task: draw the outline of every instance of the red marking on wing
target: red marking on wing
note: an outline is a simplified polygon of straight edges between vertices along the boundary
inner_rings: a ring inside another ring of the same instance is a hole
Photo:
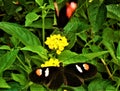
[[[66,3],[67,7],[66,11],[66,15],[69,19],[75,11],[77,7],[77,3],[73,2],[69,3]]]
[[[83,66],[85,70],[89,70],[90,69],[88,64],[84,63],[86,64],[83,64]]]
[[[43,75],[42,74],[42,69],[37,69],[36,71],[36,75],[39,76]]]

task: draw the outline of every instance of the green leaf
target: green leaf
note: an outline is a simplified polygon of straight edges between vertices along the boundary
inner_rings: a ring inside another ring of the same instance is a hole
[[[36,3],[40,6],[44,5],[43,4],[43,0],[35,0]]]
[[[117,56],[117,57],[120,61],[120,41],[119,41],[117,49],[117,54],[116,52]]]
[[[115,88],[109,80],[99,79],[97,79],[93,81],[89,84],[88,89],[88,91],[116,91]]]
[[[30,86],[30,91],[47,91],[42,85],[38,85],[34,84]]]
[[[47,60],[47,51],[44,47],[40,46],[27,46],[23,48],[21,48],[21,50],[30,51],[36,53],[42,58]]]
[[[49,18],[45,18],[45,29],[52,29],[53,27],[53,19]],[[42,24],[42,19],[35,21],[31,24],[30,23],[29,27],[39,28],[42,28],[43,27]]]
[[[100,47],[96,45],[91,45],[90,48],[92,51],[93,52],[97,52],[101,51]]]
[[[74,45],[77,40],[76,31],[77,31],[79,22],[78,23],[78,18],[72,18],[70,22],[66,25],[64,29],[64,33],[63,33],[67,38],[69,42],[69,46],[68,44],[67,49],[71,49]],[[74,22],[74,23],[73,24],[73,22]]]
[[[114,60],[114,61],[117,65],[118,62],[115,55],[115,51],[113,41],[114,43],[114,38],[115,34],[114,36],[114,30],[113,30],[110,28],[105,28],[103,32],[103,36],[102,34],[103,40],[102,42],[108,50],[110,54]],[[111,37],[108,37],[109,36]]]
[[[88,91],[108,91],[108,87],[111,86],[109,87],[113,87],[110,81],[108,80],[97,79],[93,81],[89,84],[88,89]],[[112,90],[114,89],[109,89],[109,91],[112,91],[110,90],[114,91]],[[115,87],[114,90],[115,91]]]
[[[101,57],[100,56],[108,53],[108,51],[99,51],[101,52],[97,52],[85,54],[81,54],[81,56],[83,56],[90,60],[91,60],[97,57]]]
[[[33,21],[37,20],[40,16],[38,15],[34,12],[31,12],[27,14],[25,18],[26,18],[25,25],[26,26],[28,26],[33,23]]]
[[[49,9],[55,10],[54,9],[54,3],[53,2],[55,1],[51,0],[48,0],[49,4],[49,5],[46,6],[50,8]]]
[[[66,65],[71,63],[80,62],[86,62],[84,61],[89,60],[85,57],[77,54],[77,53],[69,51],[70,50],[66,50],[62,52],[58,57],[58,59],[64,63]]]
[[[113,41],[114,37],[114,30],[110,28],[105,28],[102,35],[103,39],[107,41]],[[108,37],[109,36],[111,37]]]
[[[59,60],[61,60],[64,64],[68,64],[78,62],[86,62],[100,56],[105,54],[109,52],[108,51],[104,51],[92,53],[84,54],[78,54],[74,52],[72,52],[68,50],[65,51],[64,51],[58,56]]]
[[[96,3],[95,4],[94,2],[90,4],[88,8],[88,14],[90,22],[92,26],[94,32],[99,31],[97,30],[101,29],[102,26],[105,21],[107,12],[106,7],[105,5],[98,2]]]
[[[0,45],[0,49],[5,50],[10,50],[10,47],[6,45],[2,45],[1,47]]]
[[[87,37],[88,39],[87,33],[83,32],[81,33],[76,34],[79,36],[77,37],[80,37],[83,41],[87,42]]]
[[[79,20],[78,23],[78,32],[85,31],[91,28],[90,24],[89,26],[88,23],[82,20]]]
[[[19,45],[20,41],[20,39],[19,41],[16,37],[12,36],[11,38],[10,36],[10,39],[13,45],[16,47]]]
[[[120,39],[120,30],[116,31],[114,31],[114,42],[117,42],[118,43]]]
[[[17,38],[25,45],[32,46],[37,45],[41,45],[41,44],[38,38],[32,33],[25,28],[24,28],[21,26],[17,24],[13,23],[4,22],[0,22],[0,29],[4,30],[6,32],[11,35],[15,36]]]
[[[0,74],[2,72],[11,66],[15,60],[18,52],[18,49],[14,49],[16,50],[11,50],[11,51],[5,54],[1,57],[0,58]]]
[[[10,87],[3,78],[0,77],[0,88],[10,88]]]
[[[1,89],[0,90],[1,91],[27,91],[22,89],[24,88],[21,86],[20,85],[20,84],[16,82],[11,81],[7,83],[11,86],[11,88]]]
[[[115,83],[119,85],[117,86],[120,86],[120,77],[118,76],[114,76],[114,80],[117,82]],[[120,88],[118,87],[115,89],[119,89]]]
[[[18,6],[14,4],[11,0],[5,0],[3,1],[4,5],[4,8],[5,10],[8,15],[12,15],[17,12],[16,11],[16,10]]]
[[[16,74],[12,73],[12,76],[13,80],[20,83],[20,85],[25,85],[27,82],[27,80],[23,74]]]
[[[75,33],[71,32],[69,32],[66,36],[68,40],[66,41],[70,41],[68,43],[70,44],[65,48],[70,49],[73,47],[77,40],[77,37]]]
[[[17,13],[21,11],[22,11],[22,6],[18,6],[20,7],[17,7],[15,12]]]
[[[75,18],[73,17],[64,28],[64,33],[67,34],[70,32],[74,32],[78,29],[79,19],[80,18]],[[74,23],[73,24],[73,22],[74,22]]]
[[[118,64],[118,60],[116,58],[114,49],[113,42],[109,42],[105,40],[102,41],[102,42],[104,45],[108,50],[110,54],[114,60],[113,59],[114,63]]]
[[[107,9],[108,13],[107,15],[109,18],[118,19],[116,20],[120,21],[120,5],[118,4],[109,4],[111,5],[107,5]]]
[[[116,91],[116,88],[112,85],[107,85],[106,90],[104,91]]]
[[[82,86],[78,87],[76,87],[75,86],[74,91],[88,91]]]

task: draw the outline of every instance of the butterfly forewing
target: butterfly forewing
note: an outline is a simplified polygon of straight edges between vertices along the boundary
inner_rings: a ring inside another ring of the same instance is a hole
[[[29,77],[32,82],[45,85],[49,88],[51,89],[55,89],[59,88],[62,84],[64,79],[63,78],[63,73],[61,68],[59,67],[45,67],[43,68],[39,68],[35,70],[30,73]],[[38,70],[42,70],[41,73],[42,71],[41,75],[39,75],[35,72]]]
[[[93,65],[89,63],[72,63],[74,64],[70,64],[64,67],[65,72],[70,72],[74,74],[72,75],[76,74],[77,76],[82,78],[85,79],[89,78],[93,76],[97,73],[97,69],[96,66]]]

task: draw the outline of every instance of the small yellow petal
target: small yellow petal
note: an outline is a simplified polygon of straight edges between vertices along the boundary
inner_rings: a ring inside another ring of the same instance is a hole
[[[58,55],[62,53],[60,52],[62,51],[58,50],[56,52]]]
[[[52,66],[59,67],[60,65],[59,66],[60,62],[59,60],[54,58],[51,58],[43,64],[41,64],[41,67],[45,67]]]

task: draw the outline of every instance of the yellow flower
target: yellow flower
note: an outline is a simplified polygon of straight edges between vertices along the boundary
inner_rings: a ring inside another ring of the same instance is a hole
[[[53,50],[56,50],[57,55],[58,54],[62,53],[60,52],[63,51],[65,46],[69,45],[68,44],[66,37],[62,36],[59,34],[55,35],[49,35],[51,36],[46,38],[48,39],[45,41],[46,46],[47,44],[49,48]]]
[[[59,54],[62,52],[59,50],[57,50],[56,53]]]
[[[51,58],[43,64],[42,63],[41,67],[47,67],[51,66],[60,67],[60,61],[58,59],[54,58]]]

